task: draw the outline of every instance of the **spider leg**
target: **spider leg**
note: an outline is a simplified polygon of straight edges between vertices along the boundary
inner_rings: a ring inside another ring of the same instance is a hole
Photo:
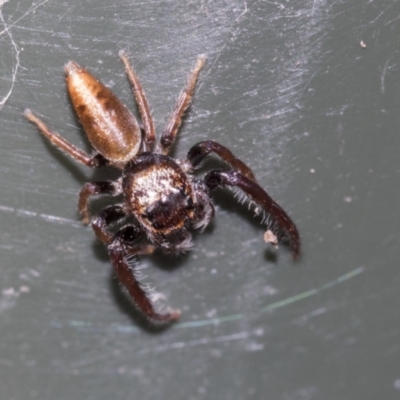
[[[120,51],[119,55],[124,65],[128,79],[133,87],[133,92],[140,112],[143,129],[145,134],[144,139],[147,151],[152,151],[155,141],[155,131],[153,119],[152,119],[148,103],[143,89],[133,68],[128,59],[127,55],[124,51]]]
[[[111,223],[114,223],[120,221],[126,217],[126,213],[122,205],[111,205],[105,209],[93,219],[92,228],[96,235],[98,239],[108,246],[111,243],[114,236],[113,234],[109,232],[108,227]],[[127,247],[126,249],[128,254],[144,255],[148,255],[153,253],[155,249],[155,246],[150,244],[133,244],[129,242],[124,243]]]
[[[112,222],[116,222],[124,218],[126,214],[122,206],[118,205],[112,205],[107,207],[93,219],[92,224],[92,228],[96,235],[98,239],[102,241],[104,244],[109,245],[113,239],[114,235],[108,231],[108,227]]]
[[[291,252],[293,260],[298,259],[301,247],[299,234],[295,225],[287,214],[258,184],[237,171],[231,170],[233,171],[212,171],[207,174],[204,179],[206,184],[211,190],[217,187],[226,185],[238,187],[240,189],[252,200],[270,215],[276,222],[278,226],[287,236],[289,240]]]
[[[102,166],[108,165],[107,160],[99,154],[93,156],[86,153],[70,143],[57,133],[52,131],[46,126],[44,122],[33,114],[31,110],[26,109],[24,114],[27,119],[35,124],[43,135],[54,145],[71,156],[75,160],[89,167],[96,168]]]
[[[155,308],[149,292],[141,285],[133,268],[125,258],[129,252],[126,247],[126,243],[132,243],[141,238],[142,232],[137,228],[131,225],[128,225],[117,232],[112,241],[108,247],[109,254],[117,277],[127,290],[138,310],[144,314],[150,320],[157,323],[167,323],[175,321],[180,317],[180,310],[169,310],[164,313],[158,312]]]
[[[208,140],[196,144],[189,150],[186,163],[188,162],[191,168],[189,169],[194,169],[200,165],[203,160],[208,154],[212,152],[218,155],[224,161],[230,165],[234,169],[238,171],[245,176],[251,180],[256,181],[254,174],[250,168],[244,163],[240,159],[236,158],[232,152],[224,146],[214,141]]]
[[[82,216],[82,222],[87,225],[90,221],[90,214],[88,208],[88,202],[90,197],[95,195],[104,194],[116,196],[122,193],[121,183],[119,179],[118,181],[110,181],[90,182],[86,183],[82,188],[79,195],[78,209]]]
[[[159,144],[157,145],[156,152],[166,155],[169,151],[175,140],[179,128],[182,122],[183,115],[188,108],[190,106],[198,76],[205,63],[206,59],[204,55],[200,55],[190,76],[186,86],[180,94],[177,103],[173,112],[161,137]]]

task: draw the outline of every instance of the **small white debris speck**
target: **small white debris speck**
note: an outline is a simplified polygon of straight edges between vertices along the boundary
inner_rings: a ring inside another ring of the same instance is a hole
[[[9,296],[15,295],[16,293],[14,288],[10,287],[11,288],[4,289],[2,292],[4,295]]]
[[[271,230],[267,230],[264,234],[264,240],[266,243],[270,243],[276,248],[278,248],[278,240],[276,236]]]

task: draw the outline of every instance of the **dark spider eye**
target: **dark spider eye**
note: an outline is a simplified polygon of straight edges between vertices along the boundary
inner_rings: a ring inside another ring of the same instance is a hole
[[[128,225],[124,228],[120,229],[119,236],[123,242],[131,243],[136,242],[141,235],[141,232],[137,227]]]

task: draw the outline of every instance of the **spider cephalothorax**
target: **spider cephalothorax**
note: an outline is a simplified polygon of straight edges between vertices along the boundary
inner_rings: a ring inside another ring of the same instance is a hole
[[[300,240],[297,228],[282,208],[258,185],[250,168],[231,153],[229,149],[211,140],[201,142],[192,147],[185,160],[175,160],[167,155],[174,142],[184,113],[190,105],[198,75],[205,62],[205,56],[199,57],[186,86],[180,95],[176,106],[158,143],[156,141],[154,125],[144,92],[125,54],[120,52],[129,79],[132,85],[141,116],[141,126],[131,113],[111,91],[84,69],[70,61],[66,66],[67,84],[73,106],[95,151],[93,155],[89,155],[68,142],[58,134],[49,130],[45,124],[29,110],[25,110],[25,116],[36,125],[48,140],[79,162],[90,167],[112,166],[121,170],[121,177],[115,181],[87,182],[80,191],[78,207],[84,223],[91,223],[96,236],[106,245],[116,274],[129,293],[137,308],[152,322],[170,322],[178,319],[181,313],[177,310],[159,311],[153,302],[149,293],[142,287],[128,258],[132,255],[150,254],[157,248],[168,253],[178,253],[191,247],[191,229],[204,229],[214,215],[214,209],[209,193],[217,187],[228,186],[238,188],[275,222],[264,238],[274,244],[278,236],[289,241],[293,259],[299,258],[300,250]],[[192,174],[209,153],[215,153],[232,168],[225,170],[210,171],[202,180]],[[88,208],[89,197],[103,194],[113,196],[122,195],[123,202],[106,207],[97,217],[91,218]],[[120,222],[120,228],[114,233],[110,229],[110,225]],[[128,216],[133,222],[123,224]]]
[[[174,160],[167,156],[149,152],[141,154],[127,164],[124,171],[122,186],[127,206],[135,217],[151,242],[167,250],[186,249],[190,244],[189,226],[203,219],[195,194],[195,190],[189,178]]]

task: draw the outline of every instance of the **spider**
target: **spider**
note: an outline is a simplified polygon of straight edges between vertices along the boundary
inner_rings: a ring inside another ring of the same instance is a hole
[[[132,256],[150,254],[157,248],[166,253],[175,254],[183,252],[191,247],[192,239],[190,228],[202,231],[214,216],[214,207],[209,193],[216,188],[226,186],[237,188],[256,205],[258,210],[267,213],[274,223],[264,236],[265,240],[276,245],[277,238],[271,229],[278,233],[280,238],[289,242],[292,258],[297,259],[300,253],[300,239],[296,226],[282,208],[259,186],[251,169],[244,163],[233,155],[229,149],[210,139],[194,145],[183,160],[173,159],[168,155],[177,135],[184,113],[190,106],[199,74],[206,61],[205,55],[199,56],[161,137],[156,143],[155,129],[145,94],[125,52],[120,51],[119,55],[124,65],[127,76],[132,86],[141,119],[141,124],[113,93],[86,70],[73,61],[68,62],[65,67],[67,86],[72,104],[94,150],[91,155],[81,150],[47,127],[44,122],[27,109],[25,115],[51,143],[80,163],[93,168],[110,166],[121,170],[121,176],[116,180],[84,183],[79,195],[78,208],[84,224],[90,223],[98,239],[106,245],[116,275],[131,297],[136,308],[150,321],[156,323],[168,323],[178,320],[181,314],[179,310],[159,309],[151,292],[140,283],[137,272],[131,262]],[[108,206],[92,219],[88,207],[89,199],[95,195],[122,196],[123,200],[118,204]],[[201,180],[193,174],[211,152],[228,164],[230,169],[209,171]],[[110,226],[117,223],[119,227],[115,233]]]

